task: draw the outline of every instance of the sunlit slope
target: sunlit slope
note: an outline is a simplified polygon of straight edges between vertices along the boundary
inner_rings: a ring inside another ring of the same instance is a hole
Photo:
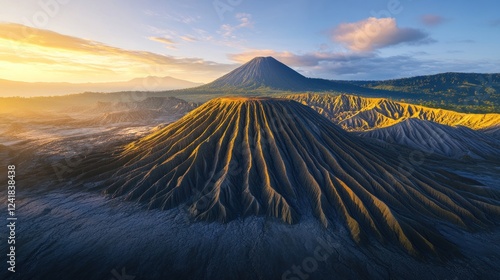
[[[292,100],[256,98],[220,98],[208,102],[174,123],[124,147],[108,165],[95,164],[86,176],[104,172],[100,177],[107,193],[148,204],[150,208],[168,209],[183,206],[198,220],[227,222],[238,217],[261,215],[274,217],[292,225],[312,216],[326,226],[343,225],[357,243],[372,240],[387,241],[400,245],[413,255],[424,252],[439,253],[451,252],[453,247],[434,228],[435,224],[448,223],[467,229],[478,229],[494,222],[500,212],[498,192],[452,180],[446,174],[417,167],[410,173],[398,168],[397,155],[349,134],[310,108]],[[87,162],[98,161],[90,158]]]
[[[367,98],[350,95],[295,94],[285,96],[286,98],[294,100],[311,107],[348,131],[364,131],[376,128],[387,127],[398,123],[409,118],[413,118],[430,121],[450,126],[465,126],[476,130],[489,128],[500,124],[500,114],[466,114],[447,110],[437,109],[379,98]]]
[[[361,136],[379,139],[389,143],[394,143],[402,145],[431,154],[437,154],[449,157],[460,158],[469,158],[482,159],[489,158],[498,159],[500,156],[500,141],[486,134],[463,126],[457,127],[453,127],[418,119],[411,118],[391,126],[359,133]]]

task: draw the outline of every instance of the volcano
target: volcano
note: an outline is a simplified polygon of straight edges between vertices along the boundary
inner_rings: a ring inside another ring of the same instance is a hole
[[[344,83],[340,83],[329,80],[313,78],[309,78],[304,76],[272,57],[256,57],[248,62],[227,74],[208,84],[199,87],[199,89],[243,89],[248,90],[263,89],[297,91],[323,91],[330,90],[347,91],[359,93],[375,93],[378,91]]]
[[[436,225],[445,224],[468,230],[484,228],[494,223],[500,212],[498,190],[479,187],[479,183],[442,171],[415,166],[408,170],[400,166],[397,154],[348,133],[309,107],[288,99],[232,97],[211,100],[170,125],[121,148],[107,164],[93,164],[95,169],[87,172],[87,177],[100,172],[99,179],[107,194],[146,204],[150,208],[168,209],[184,208],[195,220],[222,223],[250,216],[266,216],[286,224],[296,224],[313,218],[327,228],[339,225],[346,229],[354,241],[362,243],[372,240],[397,244],[413,255],[428,253],[439,255],[453,253],[453,244],[449,242],[435,229]]]

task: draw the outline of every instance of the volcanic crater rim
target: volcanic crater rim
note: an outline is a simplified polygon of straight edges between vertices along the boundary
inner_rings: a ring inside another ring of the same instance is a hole
[[[227,103],[225,102],[231,103],[236,102],[240,103],[255,102],[253,101],[262,102],[277,102],[290,103],[291,99],[281,98],[264,97],[254,96],[249,97],[247,96],[231,96],[227,97],[221,97],[213,100],[214,102]]]

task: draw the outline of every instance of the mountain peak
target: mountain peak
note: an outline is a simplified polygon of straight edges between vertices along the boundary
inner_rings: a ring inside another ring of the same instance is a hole
[[[260,56],[252,59],[246,63],[244,64],[255,63],[271,63],[280,64],[285,66],[288,67],[283,63],[274,58],[275,57],[269,56]]]
[[[259,56],[254,58],[250,61],[257,60],[272,60],[277,61],[274,57],[270,56]]]
[[[304,87],[309,85],[309,79],[272,57],[257,57],[211,83],[208,86],[212,88],[223,88],[234,87],[250,89],[265,88],[279,89],[284,90],[291,89],[304,89]]]
[[[287,102],[294,101],[287,99],[282,99],[266,97],[258,97],[236,96],[232,96],[230,97],[223,97],[216,99],[220,104],[231,104],[252,103],[256,103],[261,104],[268,103],[283,102]]]
[[[304,76],[273,57],[269,56],[265,57],[256,57],[236,69],[212,82],[208,84],[201,86],[200,89],[215,90],[213,89],[222,90],[254,90],[263,88],[265,89],[295,91],[323,91],[328,90],[347,91],[359,93],[372,93],[374,90],[369,90],[353,85],[343,84],[329,80],[313,78],[309,78]]]

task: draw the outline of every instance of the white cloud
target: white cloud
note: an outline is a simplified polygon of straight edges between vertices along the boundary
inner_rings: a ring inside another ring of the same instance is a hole
[[[373,50],[403,43],[428,43],[434,41],[427,36],[427,34],[417,29],[409,28],[402,28],[398,27],[394,18],[382,18],[378,19],[373,17],[358,22],[350,23],[343,23],[333,30],[333,40],[343,44],[353,51],[358,51],[362,52],[367,51],[373,51]]]
[[[161,43],[171,45],[176,43],[171,39],[164,37],[157,37],[151,36],[153,37],[148,37],[149,40],[159,42]]]
[[[245,27],[250,28],[248,27],[253,27],[253,23],[254,24],[251,19],[252,19],[252,15],[247,13],[238,13],[237,15],[236,13],[236,17],[240,22],[240,24],[238,26],[241,28]]]
[[[165,37],[158,37],[152,36],[147,38],[149,39],[149,40],[157,42],[164,44],[166,48],[174,50],[177,49],[175,45],[176,43],[172,39]]]
[[[180,37],[183,41],[190,42],[194,42],[198,41],[195,37],[187,35],[185,36],[180,36]]]
[[[321,51],[298,54],[287,51],[262,50],[254,49],[240,53],[228,55],[229,59],[239,63],[245,63],[255,57],[262,56],[271,56],[309,77],[316,77],[330,79],[348,80],[355,79],[357,80],[362,79],[368,80],[373,79],[389,79],[444,72],[456,71],[471,72],[487,72],[498,71],[498,60],[484,61],[478,64],[478,62],[453,60],[454,61],[431,59],[427,58],[425,53],[420,52],[403,55],[391,56],[383,57],[374,52],[353,52],[331,51]]]
[[[237,13],[235,17],[239,24],[235,25],[225,24],[221,26],[219,31],[217,32],[221,35],[226,38],[237,38],[234,34],[237,30],[245,28],[253,28],[254,25],[251,14],[243,13]]]

